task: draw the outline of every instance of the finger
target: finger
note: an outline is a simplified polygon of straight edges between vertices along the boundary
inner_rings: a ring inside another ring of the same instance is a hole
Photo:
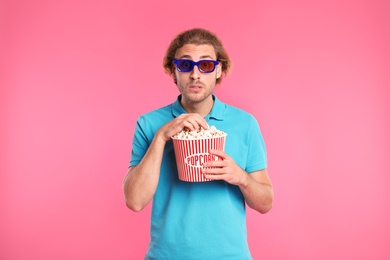
[[[188,119],[184,119],[182,122],[183,127],[181,128],[184,129],[188,129],[189,131],[193,131],[199,129],[199,127],[197,123]]]
[[[205,174],[204,174],[204,176],[206,179],[213,180],[222,180],[224,179],[222,175]]]
[[[225,174],[225,172],[223,168],[217,167],[207,167],[209,168],[204,168],[202,169],[202,173],[206,175],[220,175]]]
[[[196,120],[199,126],[203,128],[204,129],[208,129],[209,127],[209,126],[207,122],[203,117],[200,116],[196,118]]]
[[[203,164],[203,165],[206,169],[208,167],[217,168],[226,167],[227,165],[226,161],[220,160],[216,161],[208,161]]]
[[[228,155],[223,151],[222,150],[210,149],[209,152],[210,154],[219,156],[220,157],[224,160],[228,158]]]
[[[196,118],[187,118],[185,119],[186,125],[191,131],[198,130],[202,127],[203,128],[205,129],[205,124],[203,122]],[[206,122],[206,126],[207,128],[207,124]]]
[[[209,128],[206,120],[198,114],[196,113],[192,114],[189,114],[189,117],[188,117],[191,121],[195,123],[197,125],[193,125],[197,128],[195,129],[199,129],[201,126],[203,129],[207,129]]]

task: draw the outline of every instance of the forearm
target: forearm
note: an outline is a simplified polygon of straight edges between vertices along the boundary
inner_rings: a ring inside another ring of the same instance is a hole
[[[158,184],[160,173],[160,169],[165,145],[165,141],[159,137],[155,136],[145,155],[139,164],[134,167],[130,167],[128,172],[123,182],[123,188],[127,207],[134,211],[140,211],[150,202],[154,195]]]
[[[123,182],[123,188],[125,196],[126,204],[129,208],[135,211],[142,210],[149,202],[153,197],[156,191],[160,175],[160,171],[165,144],[174,135],[186,128],[193,130],[201,127],[206,128],[208,127],[207,123],[204,118],[198,114],[194,113],[192,114],[182,114],[164,125],[155,133],[154,137],[143,158],[137,166],[130,168]]]
[[[246,174],[245,180],[239,187],[243,195],[248,206],[257,211],[263,214],[268,212],[272,207],[274,194],[273,196],[273,189],[271,183],[263,183],[256,180],[250,174]]]

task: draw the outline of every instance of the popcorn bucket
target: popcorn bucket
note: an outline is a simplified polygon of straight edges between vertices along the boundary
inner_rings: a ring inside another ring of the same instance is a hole
[[[213,149],[218,150],[224,151],[225,146],[226,134],[225,135],[213,137],[205,138],[187,139],[183,139],[172,137],[174,149],[178,172],[178,176],[180,180],[188,182],[201,182],[210,181],[210,179],[205,178],[202,172],[203,165],[205,162],[223,160],[218,156],[209,154],[209,150]]]

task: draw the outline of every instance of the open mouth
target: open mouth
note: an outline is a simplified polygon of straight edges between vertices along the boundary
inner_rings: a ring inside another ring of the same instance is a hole
[[[204,87],[203,85],[199,84],[192,84],[194,85],[189,85],[189,89],[193,91],[199,91],[203,89]]]

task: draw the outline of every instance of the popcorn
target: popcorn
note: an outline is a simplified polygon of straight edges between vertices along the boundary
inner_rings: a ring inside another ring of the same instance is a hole
[[[193,140],[191,139],[209,138],[225,136],[227,135],[226,133],[222,131],[217,129],[215,126],[212,126],[208,128],[210,129],[205,129],[201,127],[200,129],[192,131],[187,130],[183,130],[172,137],[172,138],[179,139],[186,139]]]
[[[211,179],[207,179],[202,172],[203,171],[204,163],[211,161],[218,161],[223,159],[216,155],[208,153],[211,150],[217,150],[224,151],[227,134],[221,130],[217,130],[215,126],[212,126],[207,129],[200,128],[200,129],[194,131],[184,130],[171,137],[172,138],[179,180],[189,182],[200,182],[211,181]]]

